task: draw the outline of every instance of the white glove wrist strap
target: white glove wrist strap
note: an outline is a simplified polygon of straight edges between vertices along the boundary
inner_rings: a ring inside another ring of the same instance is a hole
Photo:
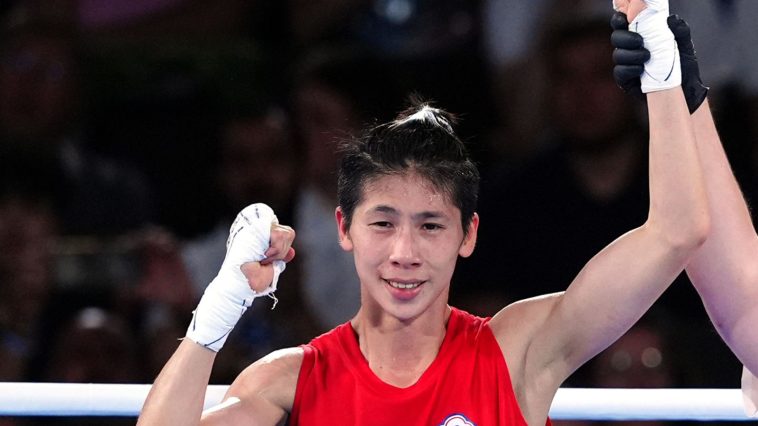
[[[651,56],[649,61],[645,63],[645,68],[641,78],[641,91],[645,93],[673,88],[681,85],[681,70],[679,53],[676,41],[668,26],[667,21],[669,10],[667,0],[646,0],[647,7],[630,23],[629,30],[640,34],[643,38],[645,48],[649,50]]]

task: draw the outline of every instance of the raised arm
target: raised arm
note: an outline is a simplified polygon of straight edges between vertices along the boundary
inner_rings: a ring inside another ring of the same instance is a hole
[[[199,424],[207,387],[216,353],[185,338],[164,367],[152,386],[142,410],[137,424],[141,426],[146,425],[175,424],[195,425]]]
[[[643,84],[643,90],[647,92],[650,136],[649,162],[650,202],[648,219],[639,227],[618,238],[589,261],[564,293],[512,305],[497,315],[493,327],[510,364],[515,364],[514,385],[526,416],[532,416],[532,406],[538,411],[546,408],[552,396],[539,388],[556,389],[574,370],[613,342],[635,323],[679,274],[705,238],[708,226],[708,216],[701,172],[688,110],[676,74],[668,75],[676,55],[673,38],[664,21],[662,29],[658,14],[668,14],[666,2],[647,1],[648,9],[636,27],[641,31],[653,31],[660,38],[652,49],[652,60],[644,67],[651,78]],[[505,336],[515,334],[526,347],[508,342]],[[541,416],[538,412],[533,419],[538,422]]]
[[[758,413],[758,340],[758,257],[758,241],[748,208],[730,166],[716,129],[708,103],[706,100],[692,115],[697,143],[706,180],[706,188],[709,199],[709,211],[713,218],[711,232],[705,244],[698,250],[686,269],[687,274],[702,299],[709,317],[720,335],[747,370],[743,372],[742,387],[749,413],[754,416]]]
[[[746,204],[722,146],[707,101],[693,115],[696,138],[706,179],[706,187],[709,198],[709,210],[713,216],[713,228],[706,242],[696,254],[686,269],[688,276],[701,297],[707,312],[718,332],[747,370],[743,372],[742,386],[748,410],[754,417],[758,412],[758,345],[758,275],[758,239]]]
[[[650,203],[648,218],[644,224],[617,239],[588,262],[555,305],[545,323],[540,340],[553,343],[553,360],[560,361],[563,370],[559,376],[563,379],[590,358],[604,349],[630,328],[649,308],[679,274],[705,238],[708,226],[705,195],[689,117],[681,90],[676,88],[648,93],[650,137],[649,159]]]
[[[758,332],[755,327],[758,319],[758,241],[748,208],[732,170],[720,140],[707,100],[703,102],[697,94],[702,85],[696,56],[689,28],[685,21],[673,15],[668,21],[678,43],[682,59],[685,94],[691,110],[697,145],[705,177],[709,204],[709,212],[712,218],[712,228],[706,243],[699,249],[686,269],[688,276],[701,297],[710,319],[726,343],[745,367],[742,379],[742,385],[746,411],[754,417],[758,412],[758,339]]]
[[[702,82],[689,27],[685,21],[676,16],[670,16],[667,22],[676,38],[680,53],[682,66],[683,89],[691,114],[697,147],[704,175],[711,223],[711,229],[707,240],[695,254],[686,268],[686,272],[702,299],[709,316],[719,333],[740,360],[753,372],[758,371],[758,329],[754,328],[758,321],[758,264],[758,241],[748,208],[730,166],[718,134],[706,97],[707,90]],[[643,48],[639,45],[621,43],[627,52],[622,59],[632,64]],[[623,87],[632,87],[639,82],[639,75],[632,72],[625,75],[617,75]]]
[[[667,0],[646,0],[646,7],[629,26],[653,41],[650,45],[651,58],[645,65],[642,91],[647,93],[649,125],[649,185],[650,199],[649,214],[645,223],[616,240],[589,261],[556,305],[546,323],[543,339],[555,339],[560,344],[554,347],[558,351],[554,359],[562,361],[565,376],[617,339],[640,318],[683,269],[695,251],[704,241],[708,226],[707,203],[692,126],[678,76],[670,71],[679,65],[673,38],[665,23],[668,10]]]
[[[713,219],[711,232],[706,242],[696,253],[686,270],[689,277],[702,299],[708,314],[719,333],[738,358],[753,372],[758,372],[758,263],[758,241],[747,206],[732,172],[718,136],[707,101],[693,115],[696,139],[706,177],[706,187],[709,198],[709,209]]]
[[[704,173],[710,213],[712,218],[712,227],[706,243],[698,250],[686,269],[688,275],[703,301],[708,314],[719,333],[738,358],[753,372],[758,374],[758,274],[758,240],[747,205],[732,171],[722,145],[707,100],[692,115],[697,145]],[[682,51],[692,44],[686,23],[679,19],[672,21],[682,36],[678,40]],[[698,70],[693,50],[689,60],[695,63],[691,70]]]
[[[254,204],[241,211],[230,230],[226,257],[217,277],[209,285],[195,311],[186,336],[159,375],[149,393],[138,421],[138,425],[200,425],[206,389],[215,357],[238,320],[256,297],[272,294],[276,289],[278,275],[284,270],[284,262],[292,259],[294,252],[290,247],[295,233],[289,228],[278,224],[272,210],[263,204]],[[283,420],[293,397],[301,354],[295,349],[275,355],[255,364],[232,385],[223,406],[208,414],[202,424],[274,425]]]

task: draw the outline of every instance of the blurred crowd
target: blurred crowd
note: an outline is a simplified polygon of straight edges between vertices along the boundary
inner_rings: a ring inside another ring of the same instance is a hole
[[[459,128],[482,172],[479,242],[474,255],[459,264],[451,292],[451,304],[486,317],[516,299],[563,290],[591,256],[622,233],[643,223],[647,212],[647,140],[643,102],[628,97],[613,83],[609,20],[611,3],[606,0],[106,0],[13,0],[0,3],[0,379],[4,381],[150,383],[182,338],[196,302],[222,262],[228,228],[239,209],[253,202],[266,202],[297,231],[297,257],[280,280],[276,309],[269,299],[256,300],[218,357],[211,383],[228,384],[247,364],[273,349],[299,344],[349,319],[359,306],[359,288],[351,256],[339,249],[335,224],[337,143],[369,124],[394,118],[413,93],[459,115]],[[737,387],[741,368],[711,326],[696,293],[682,275],[637,327],[575,374],[567,386],[612,387]],[[758,16],[758,2],[711,0],[671,0],[671,9],[689,21],[724,143],[748,202],[758,197],[758,38],[752,17]],[[133,419],[44,419],[0,418],[0,425],[73,424],[133,424]]]

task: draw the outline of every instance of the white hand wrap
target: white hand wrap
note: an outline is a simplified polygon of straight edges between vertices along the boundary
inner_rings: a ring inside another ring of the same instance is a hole
[[[250,288],[248,281],[240,269],[242,264],[249,262],[258,262],[265,259],[265,251],[269,248],[272,223],[278,223],[273,210],[265,204],[258,203],[248,206],[239,213],[231,227],[228,239],[226,256],[218,274],[207,287],[194,313],[186,334],[189,339],[216,352],[220,350],[234,326],[256,297],[271,295],[276,289],[278,278],[285,268],[285,262],[278,260],[273,262],[274,273],[272,284],[262,292],[256,292]]]
[[[668,26],[667,21],[669,14],[668,0],[644,0],[647,6],[629,25],[629,30],[640,34],[643,38],[645,48],[649,50],[651,56],[649,61],[644,64],[645,71],[641,77],[641,91],[645,93],[673,88],[681,85],[681,70],[679,53],[676,41]]]

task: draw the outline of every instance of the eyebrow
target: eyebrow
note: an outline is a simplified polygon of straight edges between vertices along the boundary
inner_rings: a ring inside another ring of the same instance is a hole
[[[416,213],[412,215],[412,219],[417,220],[421,220],[437,218],[446,218],[447,216],[443,212],[437,211],[421,211],[423,212]],[[369,211],[387,214],[395,216],[399,216],[400,212],[393,207],[386,205],[378,205],[373,208]]]

